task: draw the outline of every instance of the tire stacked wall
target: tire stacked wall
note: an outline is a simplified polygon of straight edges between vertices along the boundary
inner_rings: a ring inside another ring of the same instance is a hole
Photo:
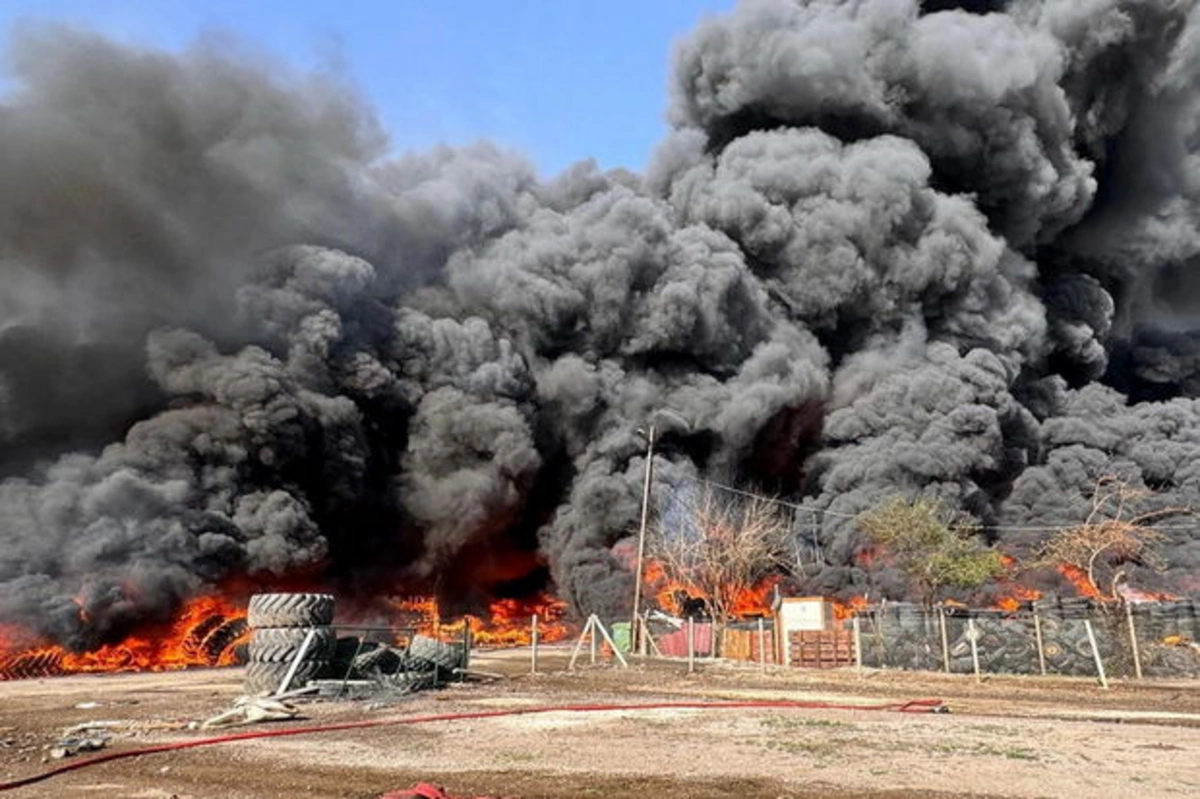
[[[1200,669],[1195,662],[1197,658],[1194,644],[1200,641],[1200,620],[1195,600],[1183,600],[1174,602],[1141,603],[1131,606],[1141,652],[1142,670],[1145,675],[1166,677],[1183,676],[1200,676]]]
[[[1090,620],[1099,655],[1109,676],[1131,677],[1136,673],[1127,617],[1123,607],[1105,608],[1085,598],[1039,601],[1036,624],[1032,610],[1013,612],[948,607],[943,611],[950,672],[971,673],[974,669],[970,629],[974,627],[976,653],[982,673],[1041,674],[1036,637],[1039,625],[1047,675],[1092,676],[1098,673],[1086,624]],[[945,668],[940,613],[913,604],[895,603],[868,611],[861,616],[861,644],[864,665],[876,668],[941,671]],[[1200,640],[1194,601],[1131,604],[1143,676],[1172,677],[1200,675],[1200,654],[1188,643]]]

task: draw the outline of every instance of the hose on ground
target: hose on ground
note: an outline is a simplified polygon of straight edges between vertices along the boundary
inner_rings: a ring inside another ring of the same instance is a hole
[[[639,711],[665,709],[800,709],[888,711],[906,713],[926,713],[943,711],[945,707],[941,699],[917,699],[904,702],[865,705],[783,700],[723,701],[672,701],[630,704],[597,704],[553,705],[497,710],[463,712],[348,722],[274,730],[264,730],[174,742],[103,754],[68,763],[36,774],[0,783],[0,793],[45,781],[53,777],[108,762],[129,758],[239,741],[388,726],[410,725],[446,721],[456,721],[559,712],[598,712]]]

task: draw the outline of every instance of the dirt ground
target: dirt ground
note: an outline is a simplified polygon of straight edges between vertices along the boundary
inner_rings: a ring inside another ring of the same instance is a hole
[[[312,702],[301,704],[301,718],[213,732],[186,727],[227,709],[240,693],[240,669],[133,675],[105,675],[0,683],[0,783],[80,761],[89,754],[55,761],[47,751],[70,725],[108,721],[113,736],[104,754],[234,732],[262,732],[358,721],[397,721],[427,715],[585,704],[644,704],[675,701],[778,700],[860,705],[860,709],[772,708],[654,709],[593,712],[563,711],[309,733],[144,755],[84,768],[4,793],[4,797],[142,797],[146,799],[229,797],[373,797],[423,781],[437,782],[454,794],[523,797],[816,797],[912,799],[919,797],[1160,797],[1200,795],[1200,681],[1115,683],[1106,691],[1090,680],[994,676],[977,684],[970,676],[887,672],[772,670],[708,661],[692,676],[679,661],[656,661],[623,669],[596,665],[567,674],[565,650],[543,651],[538,676],[529,675],[528,650],[476,654],[471,667],[506,675],[506,679],[473,682],[390,701]],[[950,713],[900,713],[867,708],[919,698],[941,698]]]

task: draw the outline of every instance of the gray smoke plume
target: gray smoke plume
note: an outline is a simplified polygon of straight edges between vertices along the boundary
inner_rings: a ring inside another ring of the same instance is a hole
[[[730,15],[708,19],[675,47],[668,134],[643,176],[582,163],[545,182],[522,157],[485,144],[388,159],[385,135],[352,88],[329,76],[303,76],[226,45],[205,41],[178,55],[131,49],[73,29],[17,27],[6,50],[14,88],[0,113],[0,622],[17,622],[80,648],[170,615],[186,597],[227,586],[319,585],[346,592],[434,590],[451,600],[552,587],[578,611],[624,612],[632,578],[614,549],[638,523],[647,425],[658,430],[656,503],[687,481],[710,475],[784,495],[812,509],[796,531],[820,553],[799,587],[836,593],[873,586],[900,596],[902,581],[864,566],[852,516],[894,494],[937,496],[981,521],[988,537],[1016,556],[1032,551],[1051,526],[1079,521],[1095,479],[1117,473],[1174,505],[1200,505],[1200,282],[1200,13],[1194,0],[1026,0],[957,3],[908,0],[746,0]],[[1167,549],[1167,575],[1135,574],[1139,581],[1178,588],[1200,563],[1200,535],[1177,529]]]

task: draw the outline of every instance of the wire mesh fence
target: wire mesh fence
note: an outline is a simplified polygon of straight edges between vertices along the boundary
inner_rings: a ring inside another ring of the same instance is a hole
[[[903,603],[870,607],[859,613],[862,663],[866,667],[945,671],[952,673],[989,673],[1140,677],[1200,676],[1200,650],[1197,646],[1198,622],[1194,600],[1106,606],[1082,598],[1032,602],[1027,610],[1001,611],[945,606],[931,608]]]
[[[961,674],[1010,674],[1137,678],[1200,677],[1200,621],[1195,600],[1107,605],[1084,599],[1058,599],[1033,602],[1020,610],[1006,611],[947,605],[931,607],[907,603],[888,603],[860,609],[855,619],[837,621],[832,629],[807,632],[791,631],[780,641],[773,619],[712,625],[711,621],[653,620],[648,624],[648,656],[715,658],[824,668],[860,665],[867,668],[936,671]],[[627,640],[622,623],[617,624],[619,641]]]

